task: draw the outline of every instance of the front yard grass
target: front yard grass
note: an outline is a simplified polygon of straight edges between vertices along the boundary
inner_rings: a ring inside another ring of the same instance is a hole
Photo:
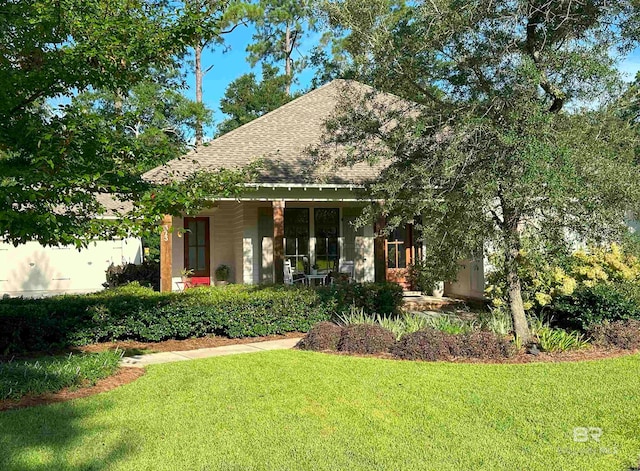
[[[124,387],[83,400],[0,413],[0,470],[74,469],[189,470],[571,470],[626,471],[639,464],[640,445],[640,355],[580,363],[500,365],[407,362],[333,355],[299,351],[277,351],[152,366],[144,377]]]
[[[75,354],[26,360],[14,360],[6,362],[0,362],[0,400],[7,399],[18,399],[25,395],[37,395],[59,391],[64,388],[80,386],[86,384],[95,384],[95,382],[112,374],[117,370],[122,353],[114,350],[91,354]]]

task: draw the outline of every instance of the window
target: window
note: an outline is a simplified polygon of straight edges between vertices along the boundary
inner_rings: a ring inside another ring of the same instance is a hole
[[[315,256],[315,262],[318,266],[320,270],[328,271],[337,269],[339,257],[339,208],[315,208],[314,213]]]
[[[305,272],[305,257],[308,261],[309,253],[309,240],[310,236],[309,231],[309,208],[285,208],[284,213],[284,231],[285,259],[290,260],[291,265],[295,272]]]
[[[210,276],[209,263],[210,263],[209,252],[209,218],[185,218],[184,225],[186,231],[184,235],[185,261],[185,268],[193,271],[193,276]]]

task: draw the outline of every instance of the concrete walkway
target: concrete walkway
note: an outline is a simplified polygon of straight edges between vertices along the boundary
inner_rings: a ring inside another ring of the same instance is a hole
[[[293,348],[301,338],[288,338],[277,340],[229,345],[218,347],[181,351],[163,352],[125,357],[121,361],[121,366],[143,368],[148,365],[190,360],[245,353],[251,353],[263,351],[287,349]]]

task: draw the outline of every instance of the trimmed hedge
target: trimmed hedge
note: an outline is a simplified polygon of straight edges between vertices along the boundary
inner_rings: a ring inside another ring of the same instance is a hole
[[[640,321],[634,320],[627,320],[623,321],[617,321],[610,323],[606,322],[600,325],[595,325],[590,329],[589,334],[596,345],[608,348],[617,348],[629,350],[636,350],[640,349]]]
[[[306,350],[320,351],[329,350],[336,350],[342,334],[342,327],[332,322],[328,322],[324,321],[317,324],[312,327],[304,338],[300,340],[297,345],[298,348]]]
[[[69,295],[38,299],[9,298],[0,300],[0,356],[33,351],[50,351],[97,342],[121,340],[160,341],[168,339],[181,339],[212,334],[227,336],[231,338],[261,336],[294,331],[307,331],[317,322],[329,320],[352,304],[379,312],[398,311],[402,301],[402,291],[398,285],[369,283],[339,285],[318,289],[300,287],[231,285],[223,287],[207,287],[190,289],[182,293],[159,293],[134,283],[88,295]]]
[[[388,352],[395,343],[395,335],[390,331],[376,324],[352,324],[342,328],[341,338],[338,344],[338,350],[342,352],[365,354],[375,354]]]
[[[486,331],[476,331],[465,334],[452,334],[431,328],[427,328],[416,332],[404,335],[392,348],[391,353],[400,358],[410,360],[424,360],[428,361],[449,360],[455,357],[487,359],[499,359],[511,357],[516,353],[515,348],[505,337]]]
[[[232,338],[269,335],[293,331],[307,331],[316,323],[331,318],[335,311],[335,303],[330,299],[321,299],[317,291],[303,288],[248,286],[233,286],[191,289],[183,293],[159,293],[135,284],[88,295],[70,295],[39,299],[0,299],[0,355],[31,351],[46,351],[104,341],[124,340],[157,341],[195,337],[210,334],[224,335]]]
[[[400,285],[395,283],[352,283],[338,282],[333,285],[320,289],[319,292],[322,298],[336,303],[336,311],[339,313],[348,312],[352,306],[363,309],[366,314],[398,314],[402,305],[403,299],[403,291]]]

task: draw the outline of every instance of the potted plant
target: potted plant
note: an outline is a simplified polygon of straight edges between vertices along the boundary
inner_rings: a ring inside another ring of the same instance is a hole
[[[317,275],[317,274],[319,267],[317,263],[314,263],[311,267],[311,275]]]
[[[192,269],[187,269],[185,268],[181,270],[181,278],[183,283],[185,283],[189,282],[190,279],[194,272],[194,270]]]
[[[222,264],[217,267],[215,271],[216,285],[224,285],[228,284],[229,276],[230,278],[231,269],[228,265]]]

